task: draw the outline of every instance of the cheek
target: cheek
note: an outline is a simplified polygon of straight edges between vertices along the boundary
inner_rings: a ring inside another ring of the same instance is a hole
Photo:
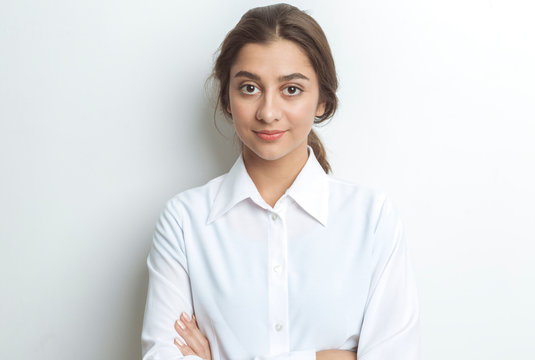
[[[250,121],[247,120],[251,117],[250,112],[250,110],[245,106],[238,104],[233,104],[233,106],[231,106],[232,112],[232,120],[235,128],[237,129],[245,127]]]
[[[287,113],[288,117],[292,119],[296,126],[305,127],[312,127],[314,121],[314,117],[316,113],[316,105],[311,102],[301,102],[303,103],[298,103],[291,107],[287,109]]]
[[[232,123],[236,132],[239,137],[243,140],[243,136],[248,133],[247,129],[248,129],[251,123],[254,119],[254,114],[250,107],[245,102],[241,101],[234,101],[233,102],[231,98],[229,105],[231,112],[232,119]]]
[[[240,118],[247,117],[253,112],[252,107],[250,101],[246,101],[242,98],[237,95],[232,96],[232,93],[229,97],[229,109],[232,115],[234,121]]]

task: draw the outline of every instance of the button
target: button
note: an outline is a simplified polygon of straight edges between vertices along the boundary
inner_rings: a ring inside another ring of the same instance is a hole
[[[280,265],[276,265],[273,267],[273,271],[276,273],[280,273],[282,269],[282,266]]]
[[[275,323],[274,329],[275,327],[275,331],[279,332],[283,329],[283,325],[279,323],[277,323],[276,325]]]
[[[272,213],[271,217],[273,221],[276,221],[278,219],[278,215],[276,213]]]

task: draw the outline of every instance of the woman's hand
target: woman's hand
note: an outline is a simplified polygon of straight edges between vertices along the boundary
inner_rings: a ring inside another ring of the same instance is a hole
[[[211,355],[209,343],[207,339],[200,331],[195,316],[192,320],[186,313],[182,313],[180,319],[175,322],[175,328],[178,333],[184,340],[186,344],[183,343],[176,337],[174,343],[180,350],[183,355],[195,355],[207,360],[211,360]],[[345,350],[324,350],[316,353],[316,360],[357,360],[356,352]]]
[[[175,322],[175,328],[178,333],[184,340],[186,344],[182,343],[177,337],[174,342],[184,356],[191,355],[195,355],[207,360],[211,360],[211,355],[209,343],[206,337],[200,332],[194,315],[192,320],[186,313],[182,313],[180,319]]]
[[[357,356],[356,352],[345,350],[323,350],[325,351],[320,351],[316,353],[316,360],[357,360]]]

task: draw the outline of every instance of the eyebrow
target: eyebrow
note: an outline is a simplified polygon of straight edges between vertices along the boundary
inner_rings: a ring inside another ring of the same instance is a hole
[[[300,73],[292,73],[292,74],[281,76],[277,79],[282,82],[296,79],[300,79],[309,80],[309,78],[304,75]],[[235,78],[240,77],[246,77],[256,81],[260,81],[260,77],[257,75],[247,71],[240,71],[236,73]]]

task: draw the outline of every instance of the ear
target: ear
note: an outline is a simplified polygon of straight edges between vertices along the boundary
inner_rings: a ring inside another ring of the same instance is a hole
[[[226,111],[230,114],[232,114],[230,106],[230,102],[227,106]]]
[[[322,116],[325,112],[325,108],[326,104],[325,102],[322,102],[318,104],[316,111],[315,116],[318,117]]]

